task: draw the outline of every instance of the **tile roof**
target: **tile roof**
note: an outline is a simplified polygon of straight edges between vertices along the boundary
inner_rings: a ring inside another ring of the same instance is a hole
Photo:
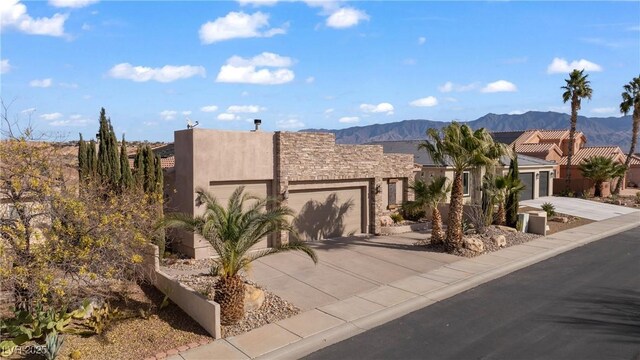
[[[561,151],[557,145],[552,143],[526,143],[522,144],[516,144],[515,148],[516,152],[529,153],[536,153],[547,152],[555,148],[561,153]]]
[[[580,149],[573,155],[572,160],[572,165],[575,164],[576,165],[586,159],[597,156],[602,156],[617,159],[619,156],[623,162],[624,160],[624,155],[620,147],[616,146],[595,146],[593,147],[584,147]],[[560,160],[559,165],[567,165],[567,157],[565,156]]]
[[[172,156],[168,157],[159,159],[161,160],[161,167],[164,169],[172,168],[175,167],[175,156]],[[129,160],[129,165],[131,169],[134,169],[134,158],[130,156],[129,155],[128,162]]]
[[[501,143],[509,145],[511,144],[519,138],[526,131],[504,131],[502,132],[492,132],[491,135],[495,142]]]

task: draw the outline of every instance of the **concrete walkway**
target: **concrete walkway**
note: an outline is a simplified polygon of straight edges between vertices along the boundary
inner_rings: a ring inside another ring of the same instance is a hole
[[[316,245],[323,263],[319,271],[305,265],[309,260],[297,255],[301,261],[286,269],[300,272],[286,273],[282,258],[261,263],[254,267],[255,279],[262,275],[264,281],[270,282],[269,289],[278,289],[285,296],[314,297],[322,294],[336,299],[306,300],[307,310],[297,316],[264,326],[241,335],[215,341],[168,358],[172,360],[219,359],[246,359],[250,358],[273,359],[296,359],[419,309],[520,269],[583,245],[640,225],[640,213],[633,213],[593,223],[471,259],[462,259],[444,254],[425,254],[421,251],[412,251],[407,245],[401,251],[403,242],[412,240],[383,237],[351,241],[365,241],[357,249],[346,240],[326,246]],[[305,283],[316,291],[307,295],[292,291],[287,295],[286,281],[290,276],[293,280]],[[375,270],[378,275],[387,265],[395,275],[381,276],[364,273],[367,261],[377,261],[371,268],[383,267]],[[411,264],[419,262],[415,257],[423,256],[425,262],[434,262],[421,272]],[[381,252],[374,251],[377,247],[400,251],[381,259]],[[352,281],[357,287],[350,290],[340,281]],[[263,274],[264,269],[278,271],[282,273]],[[343,249],[347,249],[346,255],[335,255]],[[361,267],[346,264],[352,262],[361,263]],[[311,308],[313,302],[317,302],[317,307]],[[279,282],[273,279],[285,277]],[[320,279],[321,274],[329,278]],[[349,276],[362,281],[351,280]]]
[[[640,211],[632,208],[576,198],[560,197],[549,196],[551,197],[541,197],[536,199],[521,201],[519,205],[540,208],[542,204],[548,202],[553,204],[556,208],[556,212],[588,219],[598,221],[615,217],[626,214],[636,213],[640,217]]]

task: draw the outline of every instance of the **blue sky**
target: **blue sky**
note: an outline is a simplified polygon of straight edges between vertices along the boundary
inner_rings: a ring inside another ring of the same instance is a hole
[[[483,2],[317,1],[263,1],[194,2],[63,0],[35,1],[1,0],[0,5],[1,22],[1,93],[11,116],[30,121],[40,130],[60,132],[75,140],[79,131],[89,137],[95,134],[100,107],[105,107],[117,132],[132,140],[172,140],[174,130],[185,128],[187,117],[207,128],[238,130],[251,128],[253,118],[262,118],[264,130],[298,130],[302,128],[340,128],[412,119],[449,120],[472,120],[487,113],[517,113],[531,110],[568,112],[569,106],[562,103],[560,87],[572,68],[585,68],[594,89],[593,100],[584,103],[581,114],[588,116],[617,116],[622,86],[640,74],[640,2],[540,2],[498,1]]]

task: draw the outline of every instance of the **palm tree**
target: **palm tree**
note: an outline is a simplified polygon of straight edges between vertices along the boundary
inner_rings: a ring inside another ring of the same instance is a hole
[[[615,162],[612,158],[601,156],[595,156],[584,160],[579,166],[579,168],[583,176],[594,181],[595,191],[594,196],[599,197],[602,195],[602,184],[606,181],[621,176],[623,176],[627,169],[625,165]]]
[[[462,246],[463,189],[463,172],[468,169],[480,166],[490,165],[496,163],[500,156],[509,153],[509,149],[502,144],[495,143],[489,133],[483,128],[474,131],[467,125],[462,125],[454,121],[449,125],[440,130],[433,128],[428,129],[426,133],[427,139],[419,145],[418,149],[424,149],[438,165],[453,167],[454,173],[447,226],[445,248],[448,252],[452,252]]]
[[[438,206],[446,200],[447,195],[451,189],[451,185],[448,183],[448,179],[443,176],[434,178],[428,185],[424,180],[417,180],[408,187],[414,192],[415,200],[407,202],[402,206],[409,210],[425,210],[432,209],[432,221],[431,244],[439,244],[444,242],[444,235],[441,215]]]
[[[515,178],[511,176],[497,176],[494,181],[494,187],[496,190],[495,195],[498,206],[497,216],[497,221],[498,225],[506,225],[507,219],[506,199],[511,196],[518,193],[524,189],[525,185],[519,178]]]
[[[584,74],[584,70],[578,70],[574,69],[569,75],[569,79],[565,79],[566,85],[561,88],[565,90],[562,96],[564,103],[571,101],[571,117],[570,124],[569,143],[567,156],[566,175],[566,188],[570,188],[571,176],[571,163],[573,155],[578,112],[581,108],[581,100],[585,98],[591,99],[593,91],[590,86],[590,82],[587,80],[588,74]]]
[[[625,116],[633,107],[632,126],[632,137],[629,152],[625,161],[625,166],[629,168],[632,157],[634,154],[637,143],[638,134],[640,129],[640,76],[635,78],[623,87],[625,91],[621,94],[623,100],[620,105],[620,110]],[[614,192],[614,194],[618,194],[620,191],[624,175],[618,179]]]
[[[281,231],[294,231],[288,219],[294,214],[291,209],[268,200],[244,193],[244,186],[239,186],[231,196],[225,209],[212,194],[201,188],[196,189],[196,202],[198,206],[204,205],[205,209],[203,215],[193,216],[182,213],[173,213],[165,216],[164,227],[183,229],[199,235],[208,241],[217,255],[211,269],[211,273],[220,276],[215,285],[214,299],[220,306],[222,324],[233,324],[244,317],[244,282],[239,273],[252,262],[262,257],[286,251],[303,251],[317,264],[317,255],[306,243],[295,241],[262,250],[250,251],[250,249],[266,236]]]

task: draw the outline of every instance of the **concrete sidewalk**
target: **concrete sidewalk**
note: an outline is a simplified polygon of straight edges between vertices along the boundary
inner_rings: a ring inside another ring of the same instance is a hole
[[[594,201],[577,198],[549,196],[530,200],[520,201],[520,206],[529,206],[541,209],[541,205],[548,202],[555,206],[555,212],[580,217],[592,220],[599,221],[616,217],[622,215],[634,213],[640,217],[640,211],[637,209]]]
[[[395,259],[401,264],[387,262],[405,270],[387,278],[387,283],[380,282],[377,275],[364,276],[362,280],[369,285],[347,291],[339,283],[344,276],[338,279],[325,278],[316,287],[321,293],[337,295],[335,299],[325,304],[321,300],[316,308],[309,304],[306,311],[294,317],[261,327],[241,335],[215,341],[168,358],[172,360],[213,359],[246,359],[250,358],[273,359],[296,359],[330,345],[487,282],[572,249],[640,225],[640,213],[636,212],[593,223],[470,259],[454,258],[458,261],[450,261],[449,254],[437,260],[428,257],[424,260],[441,261],[441,265],[431,267],[422,272],[407,266],[412,260]],[[326,275],[341,273],[350,261],[359,261],[356,257],[371,251],[361,246],[349,250],[359,253],[352,257],[339,255],[332,258],[331,250],[318,248],[327,268],[319,270]],[[365,255],[382,262],[377,262],[375,267],[384,267],[388,259],[380,260],[374,250],[373,254]],[[380,243],[390,245],[395,242],[380,236],[372,244]],[[401,253],[409,259],[416,255],[406,249]],[[395,245],[400,252],[402,240],[396,240]],[[274,260],[269,266],[285,266]],[[262,269],[254,267],[256,276]],[[313,298],[317,293],[306,295]],[[301,261],[309,261],[301,257]]]

